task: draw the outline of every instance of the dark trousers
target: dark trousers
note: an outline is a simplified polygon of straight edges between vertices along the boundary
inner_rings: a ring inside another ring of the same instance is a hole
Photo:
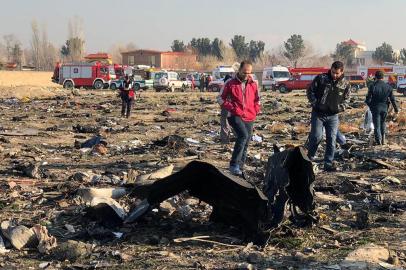
[[[374,126],[375,143],[380,144],[384,143],[385,134],[386,130],[386,126],[385,122],[387,115],[387,108],[386,104],[384,105],[371,108],[372,115],[372,119]]]
[[[326,147],[324,159],[324,163],[331,166],[334,158],[335,149],[338,127],[339,123],[338,114],[327,116],[321,115],[314,111],[312,111],[311,120],[311,129],[309,138],[308,151],[308,155],[310,159],[314,158],[317,151],[318,145],[320,144],[323,134],[323,126],[326,133]]]
[[[240,116],[232,116],[227,119],[229,123],[233,129],[236,136],[236,140],[230,163],[230,166],[234,166],[239,165],[241,170],[243,168],[246,159],[249,143],[251,139],[253,128],[253,122],[246,122],[242,120]]]
[[[131,109],[132,104],[133,100],[132,98],[128,97],[128,95],[122,94],[121,97],[122,101],[122,105],[121,114],[123,116],[130,117]]]

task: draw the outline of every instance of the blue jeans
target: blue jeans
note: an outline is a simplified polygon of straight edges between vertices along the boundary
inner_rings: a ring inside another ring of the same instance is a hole
[[[346,137],[338,130],[337,129],[336,142],[341,146],[345,144],[346,144]]]
[[[338,114],[333,115],[329,116],[321,115],[314,111],[312,111],[311,118],[311,129],[309,138],[308,153],[309,158],[313,159],[317,151],[318,146],[321,141],[323,134],[323,126],[326,132],[326,149],[325,153],[324,160],[325,165],[332,165],[334,158],[335,149],[338,127],[339,121]]]
[[[375,142],[379,144],[383,143],[383,138],[384,140],[386,130],[386,126],[385,122],[387,115],[387,108],[386,104],[383,106],[379,106],[371,108],[372,115],[372,119],[374,126],[374,128]]]
[[[242,169],[243,169],[247,154],[248,146],[251,139],[253,127],[253,122],[246,122],[242,120],[240,116],[232,116],[227,118],[229,123],[233,129],[236,136],[236,140],[230,163],[230,166],[234,166],[238,165]]]

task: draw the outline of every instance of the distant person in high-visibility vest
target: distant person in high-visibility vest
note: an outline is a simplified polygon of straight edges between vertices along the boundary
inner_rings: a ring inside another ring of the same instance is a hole
[[[128,75],[126,75],[120,87],[120,95],[122,102],[121,116],[124,117],[128,118],[130,117],[131,109],[132,104],[135,98],[134,88],[133,90],[132,85],[132,84],[131,80]]]

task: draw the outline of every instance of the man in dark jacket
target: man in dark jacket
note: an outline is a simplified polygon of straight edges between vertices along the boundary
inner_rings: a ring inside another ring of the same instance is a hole
[[[388,110],[388,100],[391,103],[396,113],[398,113],[398,108],[396,104],[395,98],[393,94],[393,90],[391,86],[383,81],[384,73],[381,71],[377,71],[375,74],[375,82],[370,85],[366,99],[366,103],[369,107],[372,113],[372,117],[374,126],[375,143],[378,145],[382,145],[385,144],[385,121],[387,116]]]
[[[236,140],[230,164],[230,172],[235,175],[242,175],[242,170],[246,159],[249,142],[250,142],[255,118],[260,111],[260,106],[258,89],[257,85],[252,78],[252,64],[248,61],[242,61],[239,70],[234,79],[230,79],[225,83],[223,91],[219,100],[221,106],[228,111],[228,121],[233,129],[236,136]]]
[[[350,84],[344,77],[344,66],[342,62],[336,60],[332,65],[328,73],[321,74],[315,77],[315,78],[307,90],[307,97],[312,107],[311,122],[311,128],[308,147],[308,155],[310,159],[314,159],[319,144],[323,135],[323,127],[325,128],[326,134],[326,149],[324,159],[324,170],[329,171],[336,171],[336,168],[333,163],[336,144],[336,139],[339,123],[338,114],[344,111],[348,103],[350,92]]]
[[[121,116],[124,117],[128,118],[130,117],[131,109],[132,104],[135,98],[134,88],[133,90],[132,85],[132,84],[130,79],[128,75],[126,75],[125,78],[120,87],[120,96],[122,101],[122,105]]]

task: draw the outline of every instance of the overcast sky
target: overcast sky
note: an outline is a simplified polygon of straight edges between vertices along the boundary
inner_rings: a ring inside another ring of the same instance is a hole
[[[313,44],[314,48],[325,53],[331,52],[337,43],[350,38],[365,42],[368,49],[373,50],[384,41],[389,42],[395,49],[406,48],[406,0],[281,0],[277,1],[273,0],[207,0],[201,1],[189,0],[60,0],[0,0],[2,10],[0,18],[0,36],[12,33],[18,37],[25,46],[29,46],[31,35],[30,22],[35,18],[41,25],[46,24],[50,40],[60,47],[68,37],[68,19],[78,16],[83,19],[87,52],[106,51],[114,44],[133,42],[140,48],[164,50],[169,50],[173,39],[180,39],[189,42],[192,37],[218,37],[227,42],[236,34],[245,35],[247,39],[261,40],[266,43],[266,50],[277,47],[292,34],[301,34],[305,40]]]

